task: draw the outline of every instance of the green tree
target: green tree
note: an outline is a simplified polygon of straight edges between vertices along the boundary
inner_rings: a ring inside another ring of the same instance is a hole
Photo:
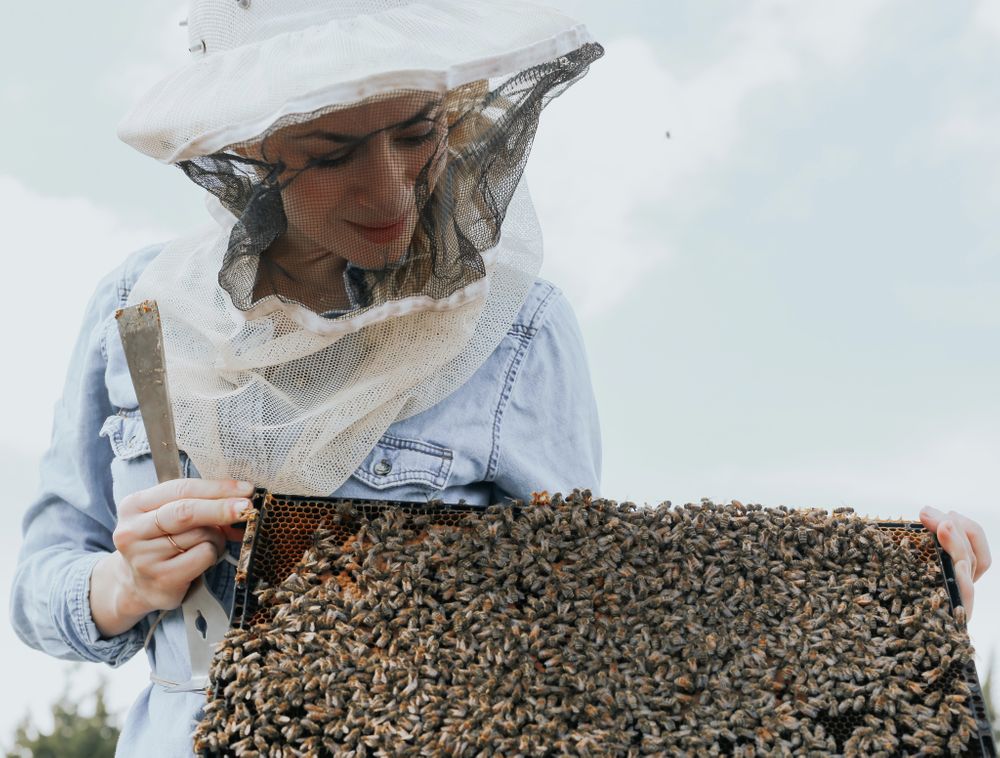
[[[7,758],[113,758],[119,730],[107,708],[105,700],[105,681],[101,681],[95,691],[83,701],[93,701],[92,713],[81,712],[80,702],[74,702],[70,696],[69,675],[63,691],[58,701],[52,706],[53,726],[52,732],[43,734],[31,722],[27,714],[16,730],[13,749],[7,753]]]

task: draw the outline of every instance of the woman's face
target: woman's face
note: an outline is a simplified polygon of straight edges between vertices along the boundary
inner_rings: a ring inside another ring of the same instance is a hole
[[[380,269],[400,261],[409,247],[418,218],[415,187],[423,174],[429,194],[445,164],[447,133],[440,97],[432,93],[408,93],[324,115],[305,123],[284,128],[269,136],[260,147],[262,158],[269,163],[281,162],[286,168],[280,176],[283,204],[288,223],[287,244],[310,257],[332,253],[363,268]]]

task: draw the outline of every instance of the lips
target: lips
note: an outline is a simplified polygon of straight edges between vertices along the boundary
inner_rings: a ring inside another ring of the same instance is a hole
[[[387,224],[369,225],[365,225],[349,222],[348,223],[357,233],[369,241],[377,244],[390,242],[402,235],[406,228],[406,218],[405,215],[396,220],[391,221]]]

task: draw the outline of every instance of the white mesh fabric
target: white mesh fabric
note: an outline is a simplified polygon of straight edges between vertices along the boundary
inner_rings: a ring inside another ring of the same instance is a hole
[[[276,492],[328,496],[351,475],[392,422],[429,408],[460,386],[480,367],[508,330],[541,264],[541,234],[523,182],[512,200],[500,245],[489,256],[489,293],[451,310],[428,310],[382,321],[339,336],[311,333],[281,310],[251,321],[232,306],[216,278],[231,230],[214,228],[171,243],[147,267],[131,292],[130,305],[155,298],[161,315],[178,444],[189,455],[203,477],[245,479]]]
[[[156,86],[133,109],[119,127],[119,136],[133,147],[164,162],[176,162],[255,137],[280,118],[291,113],[311,112],[335,103],[351,103],[376,94],[400,88],[445,91],[474,80],[499,77],[556,58],[592,41],[585,28],[560,12],[522,0],[426,0],[419,2],[376,0],[331,1],[318,0],[253,0],[245,9],[235,0],[194,0],[188,26],[196,60]]]
[[[324,24],[333,20],[348,20],[358,16],[374,14],[411,5],[412,0],[292,0],[280,0],[280,13],[273,13],[275,0],[252,0],[243,7],[237,2],[192,2],[187,24],[190,50],[195,57],[200,57],[208,51],[217,52],[228,50],[282,34]]]

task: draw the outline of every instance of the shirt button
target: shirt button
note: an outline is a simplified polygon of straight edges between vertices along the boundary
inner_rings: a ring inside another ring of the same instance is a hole
[[[392,469],[392,465],[387,459],[381,459],[374,467],[374,471],[376,475],[383,476],[389,473]]]

